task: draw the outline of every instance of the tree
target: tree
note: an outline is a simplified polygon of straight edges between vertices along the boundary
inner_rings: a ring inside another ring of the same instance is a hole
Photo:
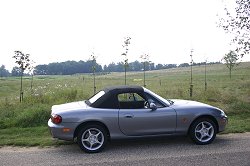
[[[183,63],[178,66],[179,67],[186,67],[190,66],[189,63]]]
[[[45,75],[49,74],[48,71],[48,65],[42,64],[44,65],[38,65],[35,67],[34,74],[37,75]]]
[[[226,32],[233,34],[233,37],[232,42],[236,44],[236,48],[235,51],[242,57],[250,52],[250,1],[248,0],[235,0],[236,2],[237,7],[235,8],[235,12],[230,12],[228,8],[225,8],[226,14],[225,18],[220,18],[219,21],[219,26],[223,28]]]
[[[23,100],[23,86],[22,79],[24,71],[28,69],[29,70],[31,69],[30,56],[29,54],[24,54],[20,51],[15,51],[15,55],[12,57],[16,60],[15,62],[18,66],[19,70],[20,68],[21,75],[21,79],[20,94],[20,102],[24,101]]]
[[[11,76],[21,76],[21,71],[19,67],[15,66],[16,67],[13,67],[11,72]]]
[[[128,52],[128,47],[130,43],[131,38],[129,37],[125,37],[124,41],[124,45],[123,46],[125,49],[124,53],[120,54],[123,56],[124,56],[124,65],[125,79],[125,86],[126,84],[126,73],[128,66],[128,60],[127,56]]]
[[[3,64],[0,68],[0,77],[8,77],[10,74],[8,70],[6,70],[4,65]]]
[[[237,60],[239,59],[239,55],[234,52],[235,51],[231,51],[223,57],[224,62],[225,60],[226,65],[229,70],[230,78],[231,80],[231,74],[232,70],[235,66],[236,64],[237,66]]]
[[[104,72],[108,72],[108,66],[106,65],[104,65],[103,70]]]
[[[164,68],[163,64],[157,64],[155,68],[157,69],[155,70],[159,70]]]
[[[33,85],[34,71],[34,63],[36,62],[32,61],[30,63],[29,71],[28,71],[30,75],[31,73],[31,81],[30,85],[31,93],[33,93]]]
[[[147,64],[149,61],[149,55],[148,54],[144,54],[139,57],[141,58],[143,62],[142,61],[143,65],[143,69],[144,77],[143,76],[144,80],[144,87],[146,87],[145,78],[146,62]]]
[[[93,64],[92,60],[87,60],[89,61],[78,61],[80,62],[73,61],[69,61],[57,63],[50,63],[47,65],[38,65],[35,67],[34,74],[39,75],[69,75],[79,73],[92,73],[92,64]],[[99,64],[97,63],[95,64],[96,72],[100,72],[103,71],[102,68],[103,67]]]

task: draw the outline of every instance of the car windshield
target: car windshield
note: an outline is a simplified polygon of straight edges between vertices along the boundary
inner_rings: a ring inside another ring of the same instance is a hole
[[[164,102],[168,105],[172,105],[174,102],[168,99],[164,99],[164,98],[149,90],[145,88],[144,87],[144,91],[149,93],[156,97],[160,100]]]
[[[101,91],[99,92],[93,96],[88,100],[89,104],[92,104],[93,103],[105,94],[105,92],[103,91]]]

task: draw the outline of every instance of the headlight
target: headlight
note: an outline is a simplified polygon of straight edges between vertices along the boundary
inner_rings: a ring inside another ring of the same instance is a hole
[[[225,115],[224,111],[220,110],[221,114],[219,114],[223,117],[226,117],[226,113]]]

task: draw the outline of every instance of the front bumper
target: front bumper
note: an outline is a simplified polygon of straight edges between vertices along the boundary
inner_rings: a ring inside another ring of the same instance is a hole
[[[221,117],[217,117],[218,125],[218,132],[221,132],[225,130],[226,126],[228,123],[228,117],[226,116],[219,116]]]
[[[63,140],[67,140],[72,141],[74,138],[74,132],[77,125],[77,123],[64,123],[56,124],[52,123],[51,119],[49,119],[48,123],[48,127],[51,134],[53,138],[57,138]]]

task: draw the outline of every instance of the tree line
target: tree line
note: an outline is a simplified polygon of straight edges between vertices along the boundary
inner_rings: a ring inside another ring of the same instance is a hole
[[[80,73],[93,73],[92,69],[93,63],[93,61],[88,60],[90,61],[74,61],[58,62],[46,64],[38,65],[34,68],[34,75],[70,75]],[[102,67],[99,63],[95,63],[95,72],[99,73],[102,72],[108,73],[111,72],[124,72],[124,62],[120,62],[116,63],[111,63]],[[187,67],[191,65],[188,63],[183,63],[178,65],[176,64],[157,64],[150,62],[146,62],[145,69],[146,71],[153,70],[157,70],[174,68],[181,67]],[[21,71],[19,67],[15,66],[10,72],[6,69],[4,65],[3,64],[0,68],[0,77],[17,76],[21,76]],[[136,60],[136,61],[128,63],[128,66],[127,71],[143,71],[144,69],[144,65],[143,63]],[[203,65],[206,63],[204,62],[200,63],[194,63],[193,66]],[[217,64],[221,62],[219,62],[211,62],[208,64]],[[23,74],[26,75],[30,75],[28,74]]]

